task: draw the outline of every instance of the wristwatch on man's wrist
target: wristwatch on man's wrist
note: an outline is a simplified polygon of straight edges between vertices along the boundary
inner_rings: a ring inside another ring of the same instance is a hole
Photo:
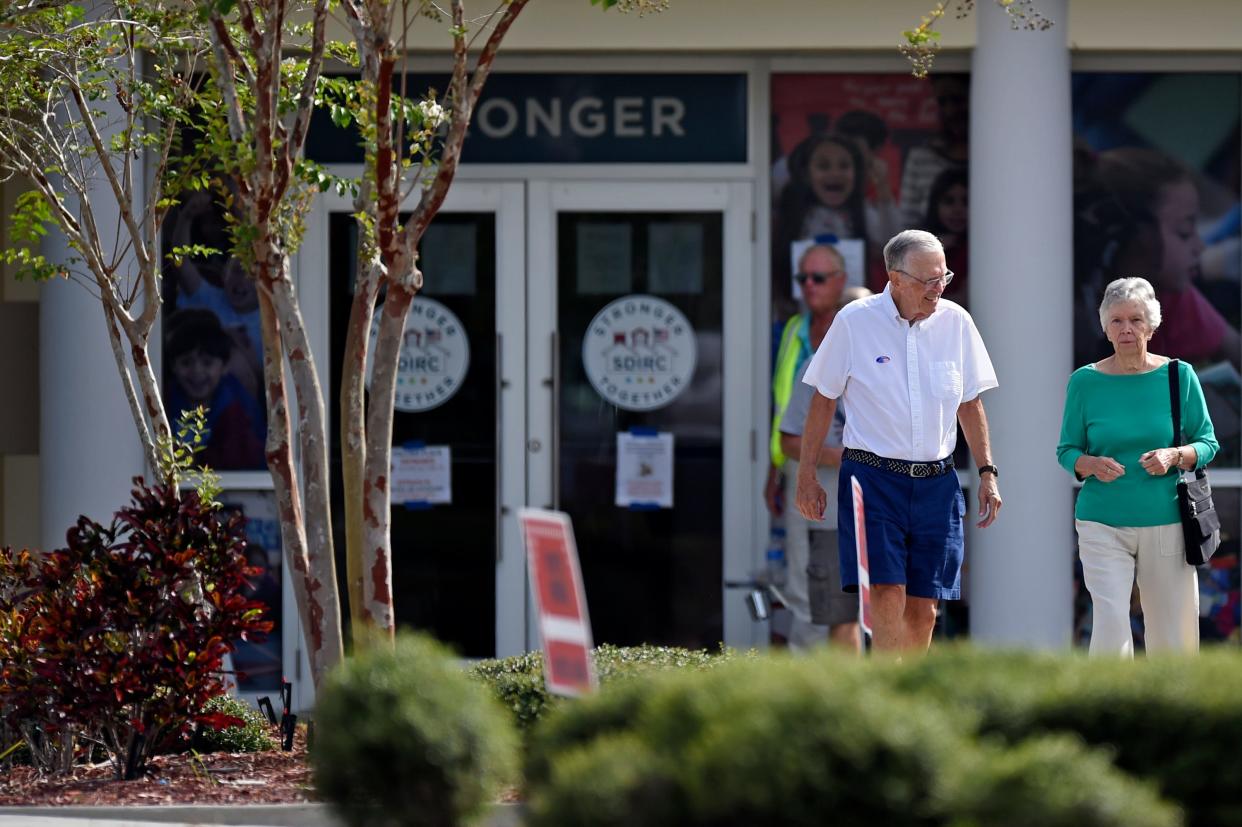
[[[986,465],[979,467],[978,472],[981,475],[985,473],[990,473],[997,478],[999,477],[998,468],[994,465]]]

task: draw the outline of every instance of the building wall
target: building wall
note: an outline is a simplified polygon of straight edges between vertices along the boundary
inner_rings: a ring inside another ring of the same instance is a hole
[[[7,401],[0,409],[0,545],[37,546],[39,537],[38,460],[37,452],[39,411],[37,376],[37,314],[38,286],[29,282],[14,280],[11,268],[5,267],[0,273],[0,397]],[[7,217],[21,188],[17,182],[9,181],[0,186],[0,206]],[[0,246],[7,246],[7,224],[0,221]]]

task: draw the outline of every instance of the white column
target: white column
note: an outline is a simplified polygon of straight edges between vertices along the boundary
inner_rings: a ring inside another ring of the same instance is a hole
[[[40,482],[41,540],[45,550],[64,547],[66,533],[82,514],[108,526],[115,511],[128,503],[133,477],[144,473],[143,452],[117,369],[93,277],[85,276],[91,285],[59,280],[43,285],[40,296],[39,354],[40,418]],[[116,232],[121,222],[119,208],[102,175],[97,175],[90,192],[93,212],[103,244],[124,242],[128,235]],[[62,262],[81,257],[69,249],[64,237],[54,231],[46,237],[41,250],[49,260]],[[96,105],[108,113],[99,119],[106,142],[122,121],[115,103],[109,99]],[[76,197],[68,195],[70,210],[78,207]],[[84,263],[74,265],[84,271]]]
[[[1008,16],[991,0],[976,5],[978,39],[972,62],[970,156],[970,308],[998,371],[1000,387],[984,395],[1004,505],[998,521],[985,530],[969,528],[971,637],[986,644],[1057,648],[1069,645],[1072,628],[1072,481],[1055,461],[1066,381],[1072,368],[1072,159],[1068,0],[1041,0],[1039,10],[1055,24],[1046,32],[1013,31]],[[977,499],[971,499],[967,517],[977,513]]]
[[[58,281],[43,286],[40,299],[39,360],[41,408],[40,435],[40,465],[41,539],[44,549],[63,548],[67,531],[82,513],[107,526],[115,510],[128,503],[132,477],[143,473],[142,452],[109,343],[100,302],[80,284]],[[64,259],[69,256],[62,239],[44,244],[44,255]],[[115,211],[96,211],[101,228],[119,212]],[[106,238],[115,237],[110,231],[103,231]]]

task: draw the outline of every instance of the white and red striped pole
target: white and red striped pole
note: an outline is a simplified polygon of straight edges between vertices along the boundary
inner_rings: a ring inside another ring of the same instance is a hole
[[[863,491],[857,477],[851,477],[853,512],[858,575],[859,605],[859,621],[864,634],[872,635],[871,614],[871,599]]]

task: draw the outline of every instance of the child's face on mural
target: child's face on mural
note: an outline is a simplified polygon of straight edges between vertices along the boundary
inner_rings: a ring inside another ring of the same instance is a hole
[[[817,201],[827,207],[836,208],[844,206],[855,188],[857,173],[850,153],[843,147],[834,143],[823,143],[813,151],[809,161],[809,179],[812,191]]]
[[[969,214],[967,188],[961,184],[954,184],[948,188],[940,199],[937,206],[940,223],[949,233],[960,234],[967,230]]]
[[[172,368],[174,377],[192,405],[209,405],[223,377],[225,364],[223,360],[200,349],[194,349],[178,356],[173,362]]]
[[[1160,286],[1170,289],[1181,290],[1188,288],[1200,272],[1200,258],[1205,245],[1198,234],[1199,199],[1196,187],[1190,179],[1166,186],[1155,212],[1159,228],[1163,254],[1161,268],[1156,280]]]
[[[222,279],[222,286],[229,304],[235,312],[242,314],[254,311],[258,306],[257,293],[253,282],[247,277],[238,259],[230,259],[223,272]]]

